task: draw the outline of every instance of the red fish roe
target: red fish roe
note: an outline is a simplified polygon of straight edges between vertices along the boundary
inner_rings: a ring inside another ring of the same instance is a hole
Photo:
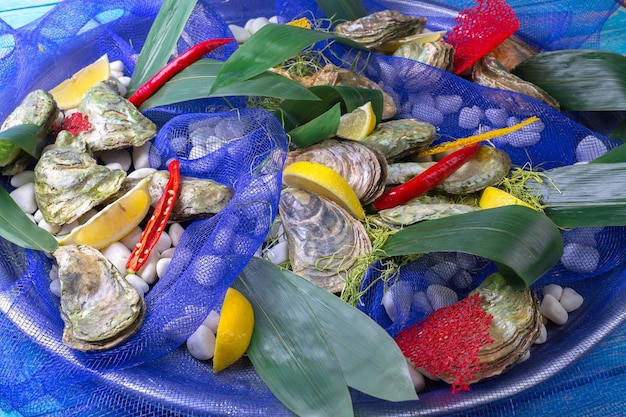
[[[467,391],[474,372],[483,369],[478,354],[481,347],[493,342],[488,330],[493,317],[481,308],[480,294],[476,293],[450,306],[435,310],[430,316],[418,323],[403,330],[396,336],[395,340],[403,353],[413,364],[417,368],[421,367],[434,376],[446,374],[454,378],[452,385],[452,392]]]
[[[76,112],[67,117],[66,117],[61,126],[61,130],[66,130],[74,135],[76,135],[81,132],[90,130],[92,126],[88,119],[88,116],[83,114],[79,112]]]

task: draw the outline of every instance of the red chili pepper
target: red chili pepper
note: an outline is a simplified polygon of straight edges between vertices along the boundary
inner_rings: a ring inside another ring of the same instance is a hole
[[[405,183],[394,188],[384,193],[373,202],[373,206],[376,211],[392,208],[405,203],[412,199],[417,197],[433,188],[453,173],[464,164],[475,156],[479,147],[479,143],[464,147],[448,155],[432,166],[420,174]]]
[[[234,40],[233,38],[219,38],[204,41],[193,46],[183,53],[176,57],[154,75],[145,83],[141,86],[130,96],[128,100],[139,108],[144,102],[170,79],[175,75],[197,61],[209,52]]]
[[[164,191],[159,200],[149,221],[133,251],[127,262],[126,268],[128,272],[133,273],[137,272],[146,262],[152,250],[158,241],[170,216],[173,207],[176,200],[180,182],[179,162],[173,159],[168,165],[169,179]]]

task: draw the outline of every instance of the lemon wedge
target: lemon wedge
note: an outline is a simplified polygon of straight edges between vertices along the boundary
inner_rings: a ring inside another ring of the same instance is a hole
[[[489,186],[484,189],[481,196],[479,203],[480,208],[484,209],[500,207],[510,205],[520,205],[528,207],[533,209],[533,207],[520,199],[505,191],[495,187]]]
[[[411,43],[415,43],[419,42],[423,43],[430,42],[435,42],[440,40],[444,37],[447,32],[445,31],[432,31],[430,32],[424,32],[412,35],[389,42],[384,44],[377,48],[377,50],[387,53],[392,53],[396,51],[400,46]]]
[[[341,175],[331,168],[321,164],[307,161],[299,161],[288,165],[283,171],[283,182],[288,185],[316,193],[332,200],[345,209],[354,216],[359,219],[364,219],[365,213],[358,197],[345,179]]]
[[[357,140],[361,140],[371,133],[376,126],[376,119],[371,102],[368,102],[354,110],[341,116],[339,126],[336,134],[343,138]]]
[[[213,362],[213,372],[217,373],[231,365],[241,358],[247,350],[251,339],[254,326],[254,312],[251,304],[245,296],[233,288],[228,288],[225,297],[221,312],[217,330]]]
[[[60,245],[77,244],[89,245],[97,249],[102,249],[123,238],[137,227],[147,214],[151,204],[151,198],[147,179],[144,179],[117,200],[110,204],[83,224],[75,228],[65,237],[58,241]]]
[[[96,84],[97,82],[109,79],[110,75],[110,68],[108,56],[105,54],[96,61],[81,69],[70,78],[65,80],[49,91],[55,100],[60,110],[67,110],[77,107],[80,103],[85,92]]]

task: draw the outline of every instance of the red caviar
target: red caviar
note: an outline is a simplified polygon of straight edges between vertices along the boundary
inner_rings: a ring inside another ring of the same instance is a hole
[[[59,130],[65,130],[75,135],[79,134],[81,132],[88,131],[93,127],[89,121],[88,116],[83,114],[79,112],[74,112],[69,116],[65,118]]]

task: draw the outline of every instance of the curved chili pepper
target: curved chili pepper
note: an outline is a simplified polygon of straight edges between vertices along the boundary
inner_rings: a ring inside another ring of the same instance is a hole
[[[169,179],[164,191],[159,200],[150,219],[132,253],[127,262],[126,266],[128,273],[135,273],[143,266],[149,257],[152,250],[157,243],[166,225],[177,197],[180,181],[179,161],[173,159],[168,165]]]
[[[479,143],[464,147],[448,155],[432,166],[407,182],[392,189],[384,193],[373,202],[373,206],[376,211],[392,208],[405,203],[412,199],[417,197],[433,188],[463,165],[474,157],[478,151]]]
[[[128,99],[135,107],[140,107],[144,102],[170,79],[175,75],[197,61],[209,52],[234,40],[234,38],[218,38],[204,41],[193,46],[183,53],[173,59],[146,82],[137,89]]]

